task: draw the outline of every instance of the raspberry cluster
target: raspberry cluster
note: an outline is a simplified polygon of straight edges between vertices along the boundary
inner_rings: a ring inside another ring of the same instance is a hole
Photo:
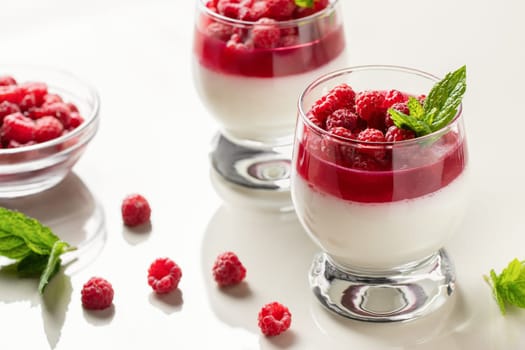
[[[323,157],[344,166],[368,170],[385,170],[391,166],[391,153],[384,143],[389,142],[397,142],[416,138],[414,131],[397,127],[393,122],[388,109],[392,108],[406,114],[410,113],[407,104],[410,95],[397,90],[380,91],[376,90],[371,90],[356,92],[348,84],[342,83],[331,90],[315,102],[307,114],[308,119],[317,126],[335,137],[328,136],[320,138],[307,133],[309,149],[320,152]],[[338,137],[361,142],[354,144],[348,144],[338,139]]]
[[[249,31],[240,27],[236,27],[220,22],[211,22],[207,24],[206,30],[207,34],[226,42],[227,47],[238,49],[250,49],[254,48],[267,49],[291,46],[299,42],[297,27],[280,28],[276,24],[281,21],[286,21],[306,17],[322,10],[329,5],[329,0],[315,0],[313,8],[306,8],[297,6],[294,0],[208,0],[205,6],[210,10],[223,16],[243,21],[254,22],[253,30]]]
[[[0,76],[0,148],[13,148],[40,143],[57,138],[79,126],[84,120],[74,103],[67,103],[57,94],[50,92],[47,85],[42,82],[30,82],[18,83],[12,76]]]

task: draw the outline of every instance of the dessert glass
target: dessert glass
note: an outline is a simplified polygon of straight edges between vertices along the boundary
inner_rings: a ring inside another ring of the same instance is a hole
[[[309,235],[322,251],[314,260],[309,274],[311,288],[322,304],[339,314],[353,319],[381,322],[409,320],[425,315],[441,306],[452,295],[455,284],[455,274],[453,264],[443,246],[458,228],[466,209],[468,194],[466,181],[467,151],[461,106],[452,122],[442,129],[421,137],[397,142],[362,142],[332,135],[309,121],[307,114],[312,105],[330,89],[342,83],[348,83],[355,91],[374,90],[384,91],[395,89],[416,96],[430,91],[437,78],[421,71],[397,66],[362,66],[347,68],[324,75],[308,85],[299,98],[297,123],[292,161],[291,192],[294,207],[300,221]],[[365,163],[365,159],[379,152],[384,157],[380,163]]]
[[[290,161],[296,115],[295,101],[307,83],[323,73],[346,66],[345,44],[340,1],[334,0],[323,10],[307,17],[275,23],[280,33],[279,43],[272,48],[261,48],[253,44],[252,33],[261,24],[225,17],[207,8],[205,0],[198,0],[194,34],[194,48],[193,73],[196,89],[201,99],[219,125],[219,131],[210,154],[213,170],[229,183],[250,189],[289,192]]]

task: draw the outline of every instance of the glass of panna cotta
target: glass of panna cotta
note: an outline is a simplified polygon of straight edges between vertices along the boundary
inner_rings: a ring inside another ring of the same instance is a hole
[[[298,218],[312,240],[320,247],[321,251],[314,259],[309,275],[311,288],[323,305],[339,314],[353,319],[382,322],[410,320],[427,314],[442,305],[453,293],[455,282],[454,267],[444,246],[458,228],[465,213],[467,202],[467,150],[461,105],[457,106],[448,124],[423,136],[417,136],[415,132],[394,125],[388,110],[394,107],[408,114],[407,101],[410,96],[423,104],[427,94],[438,80],[435,76],[417,70],[393,66],[362,66],[347,68],[324,75],[308,85],[299,98],[299,109],[292,161],[291,194]]]
[[[245,1],[209,0],[197,0],[197,14],[194,31],[193,64],[193,73],[196,89],[203,103],[218,124],[219,133],[215,139],[211,153],[212,168],[222,179],[234,185],[257,190],[285,192],[289,194],[290,160],[296,116],[296,100],[306,84],[321,74],[346,66],[345,43],[340,4],[339,0],[315,0],[313,8],[301,8],[292,0],[273,10],[266,0]]]

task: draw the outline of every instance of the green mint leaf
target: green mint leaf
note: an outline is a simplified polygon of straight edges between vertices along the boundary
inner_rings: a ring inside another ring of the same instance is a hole
[[[525,263],[521,262],[517,259],[513,259],[508,265],[498,276],[494,270],[490,270],[490,279],[485,275],[485,279],[492,288],[493,294],[503,315],[506,313],[506,304],[514,305],[521,308],[525,308]]]
[[[19,276],[24,277],[35,277],[40,276],[46,267],[49,257],[48,255],[42,255],[36,254],[32,252],[19,261],[16,267],[17,272]]]
[[[19,212],[0,207],[0,237],[4,237],[13,236],[22,239],[29,250],[37,254],[44,255],[50,255],[54,243],[59,239],[49,228],[43,225],[35,219],[29,217]],[[7,256],[7,251],[3,255]]]
[[[411,96],[410,95],[408,102],[407,101],[407,106],[409,110],[409,114],[415,118],[421,121],[424,114],[424,110],[423,107],[419,101],[415,98]]]
[[[295,4],[299,7],[306,8],[312,8],[314,5],[314,0],[295,0]]]
[[[40,278],[38,289],[41,295],[48,283],[51,279],[59,270],[61,261],[60,257],[63,253],[68,252],[69,244],[63,241],[57,241],[53,246],[50,256],[47,260],[47,264]]]
[[[436,131],[449,124],[452,119],[456,116],[458,109],[466,89],[466,66],[464,65],[455,71],[447,74],[442,80],[435,84],[429,93],[424,103],[425,118],[430,121],[432,131]]]
[[[17,236],[11,235],[11,234],[0,231],[0,255],[8,258],[17,260],[22,258],[28,255],[31,251],[23,239]]]
[[[397,110],[390,108],[388,111],[394,123],[398,128],[409,129],[414,131],[418,135],[423,135],[427,134],[431,132],[428,125],[423,121],[417,118],[410,113],[410,115],[407,115]]]

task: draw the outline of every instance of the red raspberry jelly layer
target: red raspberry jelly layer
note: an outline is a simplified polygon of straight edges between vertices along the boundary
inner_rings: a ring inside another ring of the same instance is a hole
[[[395,147],[389,154],[390,158],[381,169],[368,170],[355,168],[348,164],[338,164],[338,162],[331,161],[317,148],[309,146],[307,134],[296,146],[296,159],[295,166],[298,174],[314,189],[342,199],[365,203],[383,203],[415,198],[434,192],[448,185],[462,173],[467,163],[467,155],[466,142],[455,133],[451,132],[431,146],[421,146],[421,151],[409,156],[406,164],[391,161],[398,158],[392,156],[396,151]],[[415,167],[409,164],[417,164]],[[391,165],[395,163],[395,168]]]
[[[194,42],[194,52],[200,64],[211,70],[227,74],[255,77],[276,77],[304,73],[322,66],[337,57],[343,51],[345,44],[343,27],[339,25],[322,37],[313,41],[294,45],[271,48],[249,48],[238,45],[232,45],[218,37],[207,34],[202,28],[196,27]]]

